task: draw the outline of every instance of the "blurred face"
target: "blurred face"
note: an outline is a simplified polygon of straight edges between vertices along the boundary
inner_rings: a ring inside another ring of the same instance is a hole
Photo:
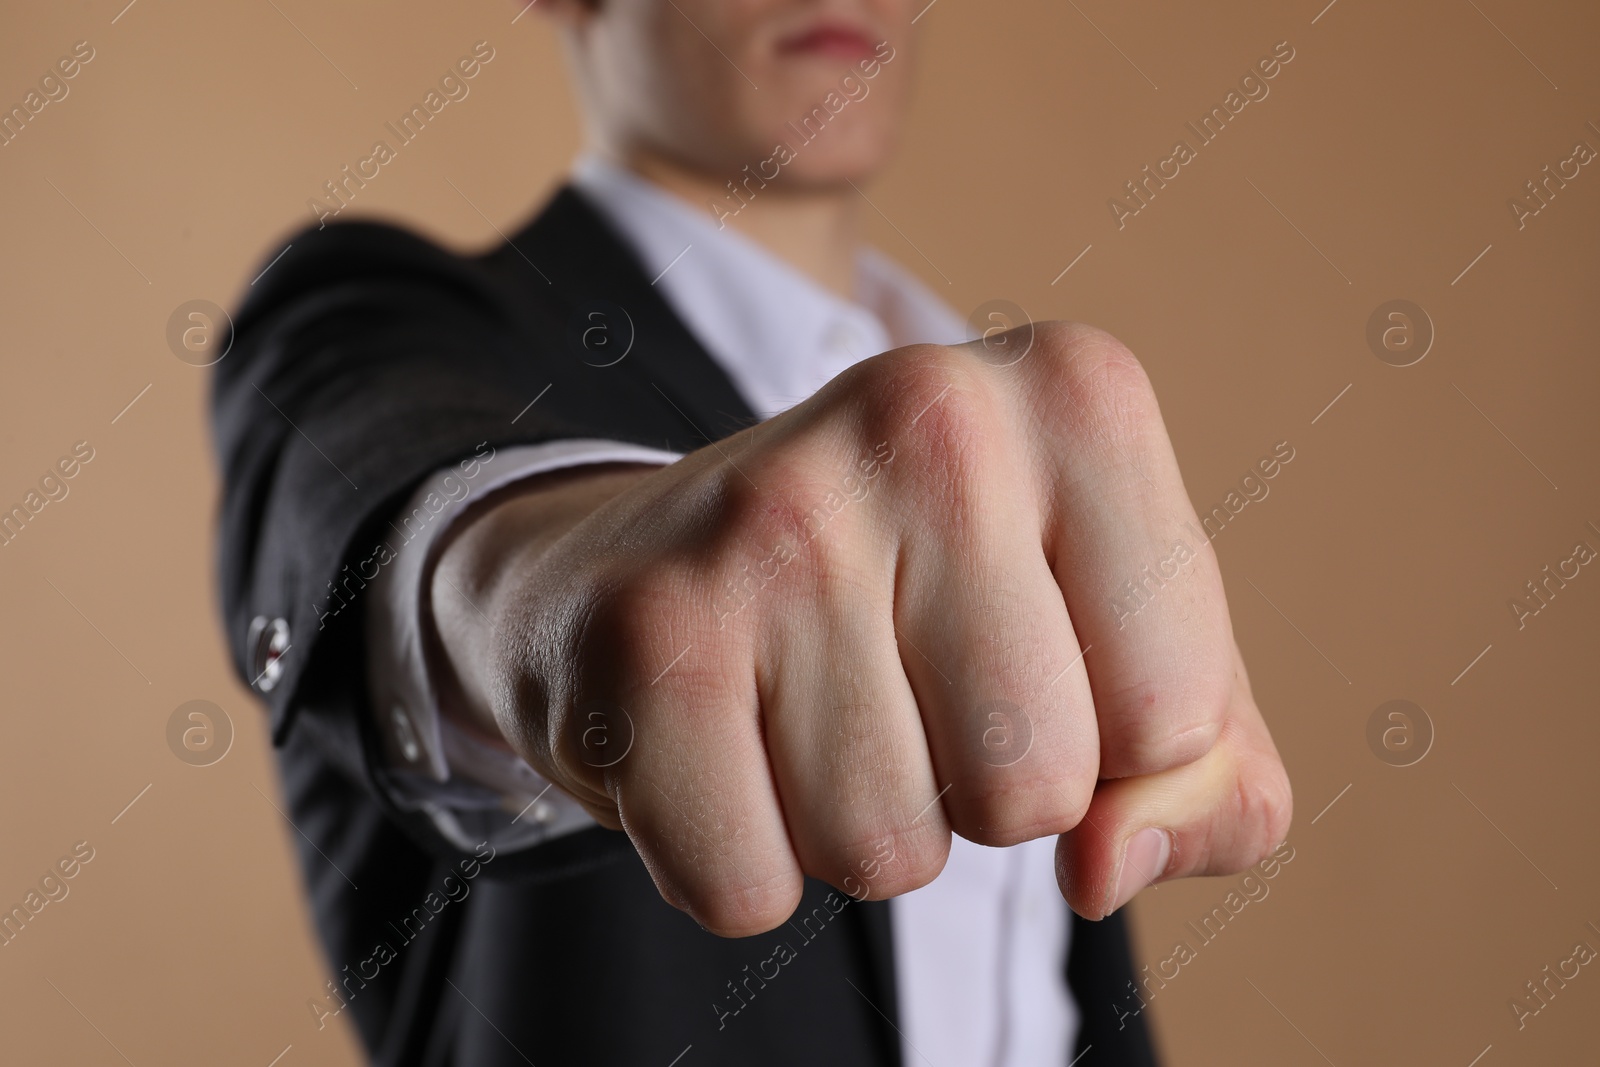
[[[869,176],[887,161],[907,104],[911,70],[911,0],[597,0],[593,5],[562,4],[590,128],[605,148],[623,155],[642,149],[717,180],[735,179],[747,165],[768,175],[779,170],[790,189],[827,187]]]

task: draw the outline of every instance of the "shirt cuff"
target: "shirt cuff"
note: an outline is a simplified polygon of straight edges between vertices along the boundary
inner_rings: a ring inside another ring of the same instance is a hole
[[[514,850],[596,825],[575,799],[556,789],[521,758],[477,739],[441,712],[425,639],[431,611],[431,576],[442,537],[475,501],[494,491],[535,476],[577,466],[611,463],[669,464],[682,457],[678,453],[600,439],[572,439],[507,449],[440,469],[423,482],[390,524],[394,534],[372,555],[381,565],[371,584],[366,624],[368,684],[385,759],[375,775],[399,808],[426,812],[440,833],[455,846],[469,850],[486,840],[497,850]]]

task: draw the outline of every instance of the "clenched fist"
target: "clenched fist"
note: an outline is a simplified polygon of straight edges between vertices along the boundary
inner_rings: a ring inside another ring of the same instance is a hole
[[[464,721],[517,752],[606,826],[627,831],[664,897],[718,935],[747,936],[782,924],[798,903],[804,873],[859,897],[889,897],[921,887],[941,872],[953,833],[995,847],[1058,834],[1057,878],[1071,907],[1086,918],[1104,917],[1152,880],[1244,870],[1284,838],[1292,809],[1288,781],[1250,691],[1233,636],[1218,566],[1187,498],[1153,392],[1137,360],[1109,335],[1078,325],[1039,324],[1027,355],[1001,366],[984,346],[910,346],[861,362],[790,411],[661,468],[605,467],[546,476],[483,512],[447,548],[434,575],[434,617]]]

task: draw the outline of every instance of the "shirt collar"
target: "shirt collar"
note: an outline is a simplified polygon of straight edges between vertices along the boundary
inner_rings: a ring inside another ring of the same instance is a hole
[[[842,299],[736,230],[719,225],[710,209],[703,211],[628,170],[589,153],[578,160],[570,180],[628,241],[668,303],[728,374],[760,417],[769,417],[803,399],[852,363],[893,347],[916,342],[957,343],[966,339],[959,318],[909,273],[866,247],[857,254],[856,301]]]

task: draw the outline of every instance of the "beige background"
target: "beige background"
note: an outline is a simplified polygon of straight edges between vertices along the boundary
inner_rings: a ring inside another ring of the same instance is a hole
[[[1297,457],[1218,539],[1238,634],[1296,789],[1295,860],[1152,1001],[1170,1064],[1510,1064],[1594,1063],[1600,972],[1588,966],[1519,1033],[1507,1001],[1581,939],[1600,949],[1596,836],[1600,567],[1587,567],[1521,632],[1506,602],[1582,538],[1600,549],[1595,355],[1600,166],[1590,165],[1520,232],[1505,202],[1581,138],[1600,149],[1599,18],[1591,4],[1470,0],[1269,4],[939,3],[923,14],[919,104],[900,164],[871,191],[875,239],[966,311],[991,297],[1110,328],[1142,357],[1156,382],[1197,509],[1209,509],[1276,441],[1291,441]],[[78,39],[97,55],[0,157],[6,235],[0,275],[6,342],[0,398],[0,504],[17,503],[55,460],[86,439],[96,457],[0,556],[4,743],[0,745],[0,903],[9,909],[74,842],[88,840],[96,857],[0,956],[6,1060],[117,1063],[348,1064],[358,1053],[343,1025],[318,1032],[304,1003],[322,984],[257,707],[224,667],[210,561],[216,482],[203,421],[205,374],[175,359],[163,338],[169,313],[187,299],[234,304],[283,233],[310,220],[304,202],[480,38],[497,50],[471,90],[360,194],[360,205],[467,247],[525,219],[575,148],[575,128],[549,28],[497,0],[458,5],[92,0],[12,12],[0,41],[0,103],[13,104]],[[1119,232],[1106,201],[1282,39],[1297,56],[1215,143]],[[1156,963],[1239,879],[1166,885],[1138,901],[1139,962]],[[196,769],[168,751],[164,727],[175,706],[198,697],[226,707],[238,736],[223,762]],[[1363,337],[1372,310],[1402,296],[1427,309],[1438,335],[1422,363],[1397,369],[1377,360]],[[1381,763],[1365,741],[1368,716],[1392,697],[1420,702],[1438,733],[1425,760],[1403,770]]]

